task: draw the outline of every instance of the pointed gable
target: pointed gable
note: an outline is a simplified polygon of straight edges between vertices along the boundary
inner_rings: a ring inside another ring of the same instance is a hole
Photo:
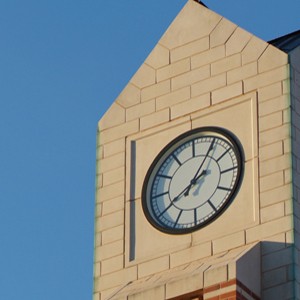
[[[160,122],[167,122],[180,116],[177,105],[192,104],[191,110],[200,109],[210,104],[209,98],[213,98],[212,91],[236,83],[232,91],[223,93],[225,97],[217,96],[216,103],[243,93],[242,80],[267,70],[269,65],[275,62],[280,65],[287,61],[287,56],[279,50],[249,33],[196,1],[188,0],[185,6],[174,20],[148,57],[116,100],[117,106],[113,105],[105,114],[99,124],[101,130],[122,124],[130,120],[142,118],[159,110],[163,107],[171,110],[170,114],[166,112],[162,113],[165,117]],[[189,109],[184,109],[183,114],[189,113]],[[259,58],[261,61],[257,67],[256,62]],[[200,104],[198,98],[202,95]],[[152,124],[157,126],[157,121]],[[173,115],[172,111],[177,111]]]

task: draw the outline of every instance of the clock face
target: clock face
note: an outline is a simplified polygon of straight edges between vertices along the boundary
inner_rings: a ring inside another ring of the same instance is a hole
[[[241,182],[243,166],[240,148],[234,138],[227,131],[216,128],[200,128],[188,132],[178,137],[164,148],[152,164],[145,178],[142,193],[142,204],[145,215],[150,223],[158,229],[166,233],[177,234],[189,233],[206,225],[222,213],[234,197]]]

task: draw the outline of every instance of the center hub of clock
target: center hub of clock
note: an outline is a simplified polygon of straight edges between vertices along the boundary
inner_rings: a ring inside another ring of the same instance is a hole
[[[218,185],[220,178],[220,170],[218,164],[213,158],[209,157],[205,159],[205,156],[197,156],[190,159],[180,166],[174,175],[170,183],[170,199],[175,199],[173,203],[177,208],[185,210],[192,210],[201,206],[213,195]],[[200,170],[199,169],[204,159],[205,162]]]

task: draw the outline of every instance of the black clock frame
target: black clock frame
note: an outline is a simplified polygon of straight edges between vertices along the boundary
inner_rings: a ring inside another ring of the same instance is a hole
[[[223,128],[217,127],[202,127],[193,129],[182,134],[177,137],[165,146],[156,157],[150,166],[146,175],[144,181],[142,189],[142,208],[145,216],[148,221],[153,227],[162,232],[169,234],[179,235],[184,234],[188,234],[198,230],[206,226],[215,220],[224,213],[224,212],[232,202],[236,196],[240,188],[243,179],[244,173],[244,154],[243,149],[241,144],[235,135],[229,131]],[[159,220],[155,219],[152,217],[147,204],[147,192],[149,180],[157,166],[157,163],[161,161],[164,156],[169,157],[167,151],[175,145],[181,142],[178,147],[185,142],[193,139],[192,137],[196,135],[203,133],[212,133],[216,135],[216,137],[221,136],[225,137],[231,145],[235,153],[237,160],[238,166],[237,175],[237,179],[231,192],[226,201],[219,210],[211,217],[207,220],[193,227],[177,229],[168,227],[164,224],[159,225]]]

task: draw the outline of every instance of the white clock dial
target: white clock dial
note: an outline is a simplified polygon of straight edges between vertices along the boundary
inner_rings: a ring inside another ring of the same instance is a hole
[[[242,161],[240,148],[233,137],[225,131],[215,128],[203,128],[191,131],[177,138],[163,149],[151,166],[144,181],[142,196],[143,209],[147,218],[154,227],[164,232],[177,234],[190,232],[206,225],[222,212],[236,194],[242,175]]]

